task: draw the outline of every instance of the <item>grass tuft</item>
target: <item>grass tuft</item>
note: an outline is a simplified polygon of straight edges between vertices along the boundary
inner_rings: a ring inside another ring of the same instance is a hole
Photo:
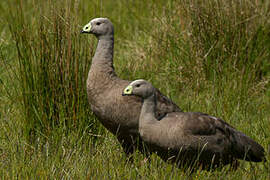
[[[88,106],[85,84],[90,65],[90,61],[93,54],[93,46],[87,41],[82,41],[79,35],[79,28],[77,23],[70,15],[74,10],[69,2],[65,2],[64,5],[59,3],[53,3],[49,1],[46,6],[35,10],[36,16],[33,22],[26,14],[23,5],[14,13],[22,15],[18,17],[11,13],[9,28],[16,45],[18,60],[18,75],[21,93],[25,127],[25,134],[31,138],[31,136],[42,135],[49,136],[51,132],[58,128],[66,132],[76,129],[82,130],[88,126],[95,134],[98,126]],[[11,23],[11,20],[17,22],[19,23]]]

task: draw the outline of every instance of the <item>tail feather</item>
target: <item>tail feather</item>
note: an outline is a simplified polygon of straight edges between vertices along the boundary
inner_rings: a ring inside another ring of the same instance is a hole
[[[231,134],[233,134],[233,138],[235,143],[233,148],[236,156],[237,158],[246,160],[247,161],[259,162],[264,161],[266,160],[265,155],[265,151],[263,147],[255,141],[241,132],[235,131],[236,132]]]

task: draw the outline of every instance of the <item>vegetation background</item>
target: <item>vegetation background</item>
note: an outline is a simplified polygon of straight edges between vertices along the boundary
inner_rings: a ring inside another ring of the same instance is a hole
[[[80,29],[94,17],[108,17],[115,25],[115,55],[114,62],[116,71],[121,78],[132,80],[139,78],[147,79],[186,111],[201,111],[220,117],[258,142],[267,150],[270,140],[270,2],[262,0],[217,1],[213,0],[161,0],[157,1],[103,0],[61,0],[57,1],[19,0],[1,0],[0,5],[0,174],[3,179],[74,179],[179,179],[183,178],[206,179],[270,179],[269,153],[267,163],[254,163],[242,162],[237,171],[231,171],[226,167],[218,171],[209,172],[197,170],[191,175],[184,171],[161,161],[157,156],[152,155],[150,163],[142,163],[145,157],[138,152],[134,154],[134,163],[126,162],[126,157],[116,139],[104,129],[93,115],[87,103],[85,83],[97,42],[96,37],[79,34]]]

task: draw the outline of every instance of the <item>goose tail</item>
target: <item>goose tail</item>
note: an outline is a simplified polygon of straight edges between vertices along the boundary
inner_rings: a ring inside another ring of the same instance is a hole
[[[237,158],[242,159],[248,161],[259,162],[264,161],[266,160],[265,155],[265,151],[263,147],[255,141],[244,134],[240,132],[236,132],[234,135],[234,137],[235,143],[233,148],[235,153],[236,153]]]

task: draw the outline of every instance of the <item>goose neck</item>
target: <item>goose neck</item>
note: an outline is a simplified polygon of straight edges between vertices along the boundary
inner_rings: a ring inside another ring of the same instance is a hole
[[[99,38],[98,43],[95,54],[93,58],[92,64],[103,64],[111,66],[113,66],[113,58],[114,42],[114,38],[109,36],[105,37]]]
[[[143,100],[142,110],[141,111],[140,118],[140,122],[139,122],[141,125],[145,123],[152,123],[157,122],[157,119],[155,117],[156,103],[155,94],[154,94],[149,97]]]

